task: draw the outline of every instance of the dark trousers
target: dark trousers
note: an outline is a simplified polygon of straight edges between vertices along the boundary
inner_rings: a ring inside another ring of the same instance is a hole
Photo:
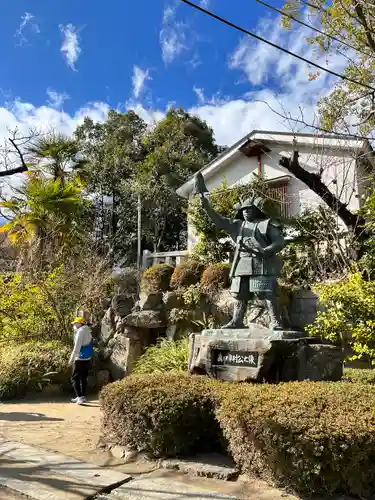
[[[73,371],[71,380],[74,391],[77,397],[85,397],[87,389],[87,383],[90,365],[90,360],[75,360],[73,367]]]

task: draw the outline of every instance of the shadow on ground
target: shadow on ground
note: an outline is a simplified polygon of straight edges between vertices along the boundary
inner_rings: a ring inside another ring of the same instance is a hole
[[[60,422],[65,420],[61,418],[55,418],[46,416],[45,414],[39,413],[15,412],[0,412],[0,420],[9,421],[37,422],[44,421],[55,422],[60,421]]]

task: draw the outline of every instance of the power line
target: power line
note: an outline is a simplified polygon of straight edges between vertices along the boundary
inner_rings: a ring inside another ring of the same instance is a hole
[[[313,26],[300,20],[294,16],[283,11],[282,10],[270,5],[262,0],[256,0],[257,2],[287,18],[291,19],[296,22],[304,26],[317,32],[318,33],[335,41],[367,56],[371,55],[359,49],[354,47],[346,42],[332,35],[328,34]]]
[[[364,83],[362,83],[331,70],[311,61],[272,42],[254,33],[249,31],[214,13],[194,3],[189,0],[180,0],[180,1],[201,12],[217,20],[222,23],[258,40],[271,46],[310,65],[339,78],[345,80],[349,82],[363,87],[375,92],[375,88],[372,87]]]

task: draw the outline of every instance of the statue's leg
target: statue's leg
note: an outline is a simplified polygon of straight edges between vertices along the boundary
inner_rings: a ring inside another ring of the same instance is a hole
[[[277,297],[275,294],[267,294],[266,298],[265,299],[270,317],[270,321],[269,328],[273,330],[278,330],[283,329],[281,314],[279,308]]]
[[[234,277],[231,284],[231,294],[236,300],[234,306],[233,316],[230,322],[222,327],[224,329],[233,329],[238,328],[240,329],[245,328],[244,321],[245,314],[246,314],[249,297],[248,286],[248,277]]]
[[[222,327],[224,329],[233,329],[238,328],[240,329],[245,328],[244,322],[244,318],[247,310],[248,301],[246,300],[242,300],[236,299],[236,301],[234,305],[233,317],[232,317],[231,321]]]

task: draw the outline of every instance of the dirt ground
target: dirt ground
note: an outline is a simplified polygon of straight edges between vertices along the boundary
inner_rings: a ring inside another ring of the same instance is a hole
[[[100,408],[97,401],[91,401],[84,406],[75,405],[64,399],[54,400],[39,397],[38,399],[30,399],[8,404],[0,404],[0,439],[4,439],[24,443],[63,454],[74,458],[101,466],[113,467],[133,476],[155,471],[157,465],[153,462],[139,462],[125,465],[113,457],[110,453],[96,447],[100,436]],[[282,491],[269,488],[263,483],[257,481],[245,482],[241,481],[231,482],[215,480],[192,478],[178,474],[180,482],[197,482],[202,481],[209,482],[213,489],[229,495],[241,495],[241,498],[251,500],[298,500],[297,497],[289,495]],[[8,500],[18,500],[22,497],[11,497],[9,492]],[[0,489],[0,500],[3,498],[5,491]]]

